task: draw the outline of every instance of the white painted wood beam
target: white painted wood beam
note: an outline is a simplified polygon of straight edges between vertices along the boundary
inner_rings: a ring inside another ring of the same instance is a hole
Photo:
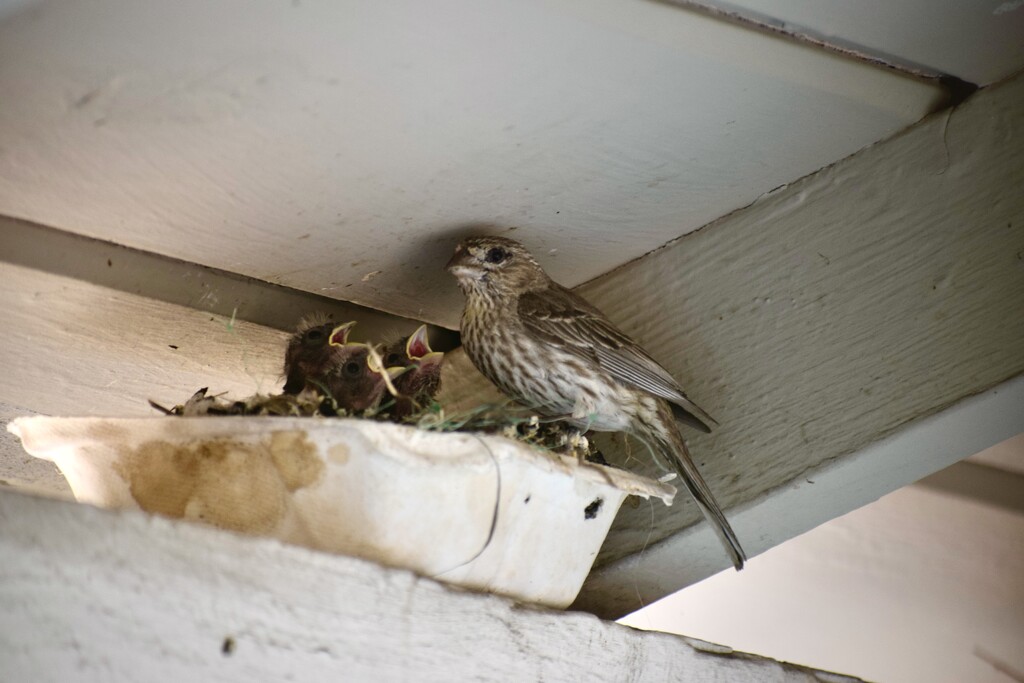
[[[333,680],[356,681],[660,681],[790,683],[854,683],[857,679],[808,669],[681,637],[635,630],[586,615],[523,607],[497,597],[456,590],[405,571],[386,569],[359,560],[328,555],[133,512],[114,513],[0,490],[0,653],[5,681],[174,681]]]
[[[181,402],[202,385],[240,397],[259,391],[267,392],[279,389],[286,335],[304,315],[314,312],[330,313],[337,320],[358,320],[353,338],[383,340],[411,330],[419,323],[351,304],[14,219],[0,216],[0,343],[0,401],[25,413],[61,415],[152,415],[146,399],[172,405]],[[435,328],[437,347],[450,346],[455,335]]]
[[[155,415],[146,402],[150,398],[164,405],[183,402],[195,389],[205,386],[241,397],[280,389],[287,333],[260,325],[112,289],[26,267],[0,262],[0,304],[5,323],[0,329],[0,361],[5,369],[0,375],[0,401],[38,413],[57,415]]]
[[[903,65],[946,74],[981,85],[987,85],[1011,76],[1024,67],[1024,13],[1017,2],[955,2],[938,4],[924,0],[904,0],[898,3],[870,0],[854,4],[836,0],[672,0],[680,4],[708,6],[752,20],[786,33],[807,36],[890,64]]]
[[[364,337],[411,329],[418,324],[411,320],[347,302],[156,254],[0,215],[0,261],[168,303],[254,323],[280,330],[291,331],[303,314],[315,311],[326,313],[341,321],[358,320],[360,324],[354,334]]]

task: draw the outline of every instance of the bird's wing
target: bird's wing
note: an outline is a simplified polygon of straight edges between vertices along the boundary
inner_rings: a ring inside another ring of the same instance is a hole
[[[636,343],[620,331],[597,309],[568,289],[554,283],[542,291],[525,293],[519,299],[519,316],[527,330],[550,344],[598,364],[617,380],[674,403],[676,418],[704,431],[710,431],[710,425],[718,423],[688,398],[674,378]]]

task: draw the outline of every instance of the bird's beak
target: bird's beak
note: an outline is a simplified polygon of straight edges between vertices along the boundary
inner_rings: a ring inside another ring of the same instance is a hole
[[[351,321],[337,326],[332,330],[329,339],[329,344],[333,346],[343,346],[347,344],[348,336],[352,328],[356,325],[356,321]]]
[[[461,245],[456,247],[455,252],[446,265],[446,269],[457,277],[474,272],[476,269],[472,266],[470,253]]]
[[[446,264],[445,269],[450,271],[464,261],[466,254],[464,247],[461,244],[457,246],[453,255]]]
[[[382,359],[379,352],[376,348],[363,345],[373,349],[373,352],[368,353],[366,360],[367,365],[371,372],[380,375],[387,374],[389,378],[393,379],[412,369],[411,366],[390,366],[384,367]]]
[[[455,253],[446,265],[446,269],[459,280],[468,279],[476,280],[483,279],[485,272],[473,259],[471,254],[460,244],[456,249]]]
[[[442,352],[431,351],[425,355],[415,359],[419,369],[421,371],[431,366],[441,363],[445,354]]]
[[[407,341],[406,348],[406,354],[409,359],[417,360],[433,352],[429,344],[429,339],[426,325],[421,325],[416,331]]]

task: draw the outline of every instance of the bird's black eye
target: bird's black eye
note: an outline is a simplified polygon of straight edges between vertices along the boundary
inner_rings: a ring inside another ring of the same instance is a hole
[[[501,247],[492,247],[486,252],[485,260],[490,263],[497,264],[502,262],[508,259],[510,255],[507,250]]]
[[[361,364],[355,361],[348,361],[343,367],[343,371],[346,376],[350,377],[354,377],[358,376],[361,372]]]
[[[386,356],[385,363],[389,367],[397,365],[400,361],[400,355],[396,353],[391,353]]]
[[[311,343],[315,343],[323,340],[324,336],[324,332],[319,328],[314,328],[307,331],[304,336],[304,341]]]

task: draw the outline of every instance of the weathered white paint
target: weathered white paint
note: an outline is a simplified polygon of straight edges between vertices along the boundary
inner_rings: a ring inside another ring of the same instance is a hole
[[[5,323],[0,328],[0,401],[35,412],[56,415],[132,416],[157,414],[147,403],[147,398],[168,406],[184,402],[198,387],[209,386],[211,392],[226,392],[240,398],[256,393],[280,389],[287,334],[266,327],[103,287],[0,261],[0,305]]]
[[[709,5],[788,30],[806,34],[898,64],[922,67],[982,85],[987,85],[1009,77],[1024,68],[1024,4],[1018,0],[981,0],[965,2],[935,2],[927,0],[903,0],[895,3],[882,0],[860,0],[854,3],[837,0],[695,0],[698,4]]]
[[[429,432],[408,426],[362,420],[261,417],[126,418],[36,417],[15,419],[7,428],[20,437],[27,452],[57,464],[80,502],[116,509],[139,509],[404,568],[454,584],[553,607],[566,607],[576,597],[622,501],[631,494],[671,503],[675,488],[617,469],[581,462],[572,456],[553,454],[496,436]]]
[[[665,4],[635,0],[468,0],[371,2],[324,0],[292,2],[101,0],[89,3],[48,2],[13,15],[0,24],[0,137],[0,213],[432,322],[456,325],[459,293],[442,266],[459,234],[510,227],[547,258],[552,271],[567,284],[579,284],[907,126],[936,108],[945,97],[939,87]]]
[[[313,312],[324,313],[339,321],[357,320],[360,324],[353,330],[353,339],[390,339],[401,333],[409,334],[419,323],[339,300],[295,290],[222,271],[7,217],[0,215],[0,261],[64,276],[148,298],[288,331],[294,330],[301,316]]]
[[[752,560],[742,573],[724,572],[685,589],[623,620],[634,626],[686,634],[783,659],[795,657],[813,666],[850,672],[869,680],[908,683],[1009,683],[1024,677],[1024,515],[981,500],[955,497],[915,484],[823,525]],[[1016,463],[1024,466],[1024,435],[999,449],[1009,453],[1016,441]]]
[[[5,429],[0,429],[0,488],[7,486],[24,491],[72,499],[73,495],[64,477],[53,463],[30,456],[23,448],[19,439]],[[0,402],[0,426],[4,426],[17,417],[31,415],[32,411]]]
[[[6,680],[174,681],[333,680],[358,681],[691,681],[695,683],[853,683],[854,679],[789,665],[678,636],[640,632],[581,613],[564,613],[520,606],[501,598],[455,590],[405,571],[384,569],[357,559],[333,556],[128,511],[114,512],[0,491],[0,655]]]

